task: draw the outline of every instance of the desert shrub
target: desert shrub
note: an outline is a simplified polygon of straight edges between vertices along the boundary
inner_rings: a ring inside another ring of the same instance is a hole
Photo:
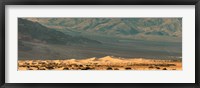
[[[163,68],[163,70],[167,70],[167,68]]]
[[[110,67],[108,67],[107,70],[114,70]]]
[[[125,70],[131,70],[131,68],[130,67],[126,67]]]

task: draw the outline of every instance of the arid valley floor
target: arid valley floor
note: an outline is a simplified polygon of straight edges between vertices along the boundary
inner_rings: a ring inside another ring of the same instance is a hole
[[[18,60],[18,70],[182,70],[182,61],[180,60],[157,60],[153,59],[135,58],[129,58],[127,59],[114,57],[110,56],[105,56],[107,57],[97,58],[91,58],[78,60],[74,59],[58,60]]]

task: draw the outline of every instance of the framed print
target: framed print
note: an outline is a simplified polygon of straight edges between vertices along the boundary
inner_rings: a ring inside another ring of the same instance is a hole
[[[107,88],[112,87],[125,87],[129,88],[136,87],[143,88],[147,87],[158,88],[162,87],[171,88],[199,88],[199,48],[199,0],[170,0],[166,1],[150,0],[152,1],[146,0],[139,1],[135,0],[131,1],[127,0],[122,1],[118,0],[64,0],[47,0],[36,1],[18,0],[1,1],[1,62],[1,87],[12,87],[16,88],[27,87],[91,87],[103,87]]]

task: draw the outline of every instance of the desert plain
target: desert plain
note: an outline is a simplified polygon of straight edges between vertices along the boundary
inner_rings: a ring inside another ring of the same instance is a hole
[[[182,70],[182,60],[170,60],[154,59],[136,58],[124,58],[109,56],[104,56],[106,57],[99,58],[95,58],[81,59],[79,60],[75,59],[57,60],[18,60],[18,70]]]

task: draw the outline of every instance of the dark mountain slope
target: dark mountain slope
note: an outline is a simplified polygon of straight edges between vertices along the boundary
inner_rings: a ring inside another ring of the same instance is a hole
[[[19,40],[24,41],[33,41],[35,40],[47,43],[54,44],[89,44],[87,43],[92,44],[100,44],[100,42],[86,38],[80,36],[76,37],[71,36],[63,33],[59,31],[53,30],[55,29],[48,28],[44,26],[37,22],[33,22],[28,20],[19,18],[18,21],[18,28],[19,36]]]

